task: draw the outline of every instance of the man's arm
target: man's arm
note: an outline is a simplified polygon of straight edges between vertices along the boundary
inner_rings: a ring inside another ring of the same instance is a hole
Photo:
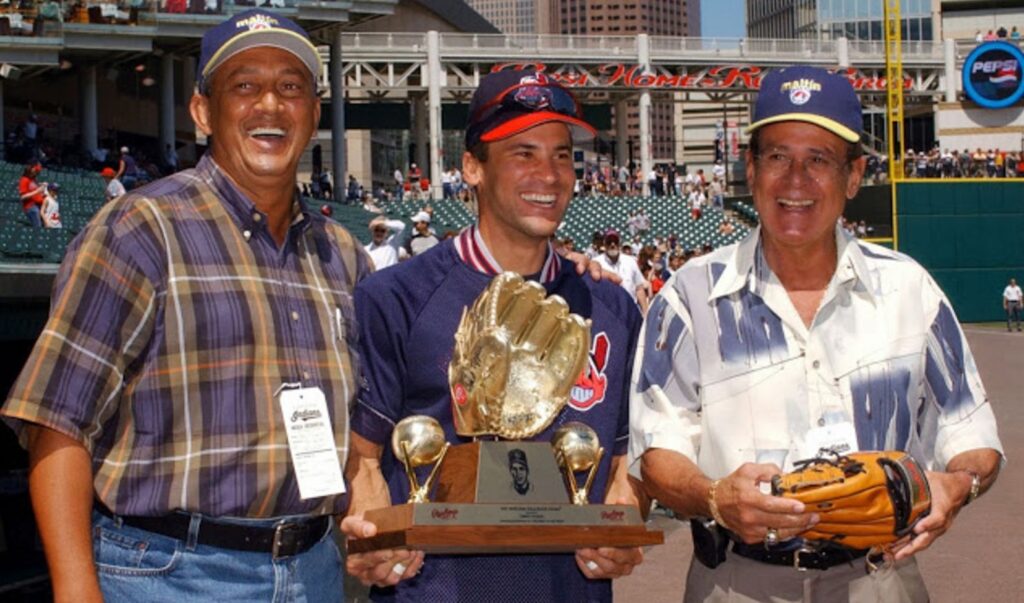
[[[998,451],[990,448],[983,448],[963,452],[951,458],[944,472],[927,472],[932,501],[931,511],[914,527],[914,536],[910,541],[894,549],[896,561],[909,557],[927,548],[952,527],[954,519],[966,502],[972,486],[973,477],[972,473],[980,477],[980,493],[987,491],[997,479],[1002,456]]]
[[[27,426],[29,461],[29,487],[33,507],[49,568],[55,602],[102,601],[93,555],[91,532],[91,515],[94,497],[90,454],[80,442],[52,429],[36,425]]]
[[[390,506],[390,493],[380,468],[380,460],[383,450],[381,446],[352,431],[349,456],[345,472],[352,492],[349,509],[340,526],[347,539],[373,537],[377,531],[377,526],[363,518],[365,511]],[[346,554],[346,570],[365,585],[390,586],[419,573],[424,559],[424,552],[399,549],[385,549],[368,553]]]
[[[804,504],[799,501],[763,494],[759,486],[781,472],[776,465],[746,463],[727,476],[715,482],[703,474],[691,460],[678,452],[655,448],[647,451],[641,458],[641,471],[646,492],[662,504],[672,508],[680,517],[715,517],[710,502],[713,496],[723,528],[729,529],[748,544],[762,542],[769,528],[775,528],[782,540],[792,538],[816,524],[820,518],[815,514],[805,512]]]

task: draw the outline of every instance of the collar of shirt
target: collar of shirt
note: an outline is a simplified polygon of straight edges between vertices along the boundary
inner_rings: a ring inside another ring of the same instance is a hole
[[[463,230],[457,237],[455,241],[455,250],[461,260],[470,267],[475,270],[491,276],[496,276],[504,271],[489,250],[475,225],[471,225]],[[554,281],[559,274],[561,262],[551,243],[549,241],[546,258],[539,273],[538,281],[542,284],[548,284]]]
[[[731,295],[748,285],[752,291],[760,291],[773,276],[763,256],[759,226],[752,233],[735,246],[733,254],[725,266],[723,273],[712,289],[708,301]],[[877,280],[867,266],[861,249],[852,236],[837,224],[835,231],[838,258],[837,267],[827,288],[826,298],[830,297],[837,286],[848,284],[852,286],[860,284],[872,303],[876,303],[879,292]]]
[[[208,152],[201,159],[196,167],[196,174],[201,178],[207,181],[214,190],[226,209],[227,213],[233,217],[240,230],[251,233],[260,228],[266,229],[267,219],[267,214],[259,209],[251,199],[229,178],[211,156]],[[304,228],[310,224],[308,209],[295,194],[292,205],[292,228],[301,223]]]

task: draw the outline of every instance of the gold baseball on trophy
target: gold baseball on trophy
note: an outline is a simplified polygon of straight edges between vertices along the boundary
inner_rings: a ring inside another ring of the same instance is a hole
[[[573,503],[579,505],[587,504],[588,491],[592,483],[604,451],[600,446],[598,437],[595,431],[587,425],[580,422],[572,422],[562,425],[555,433],[551,442],[557,460],[567,480]],[[578,471],[588,471],[588,476],[582,488],[578,486],[575,474]]]
[[[408,502],[428,502],[427,495],[449,446],[445,439],[443,428],[435,418],[423,415],[413,415],[399,421],[394,428],[392,435],[392,448],[395,455],[404,465],[410,485],[410,494]],[[413,469],[434,463],[430,476],[420,485]]]

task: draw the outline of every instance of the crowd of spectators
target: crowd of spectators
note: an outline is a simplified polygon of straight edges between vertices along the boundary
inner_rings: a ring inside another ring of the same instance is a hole
[[[1024,154],[1016,151],[1007,151],[999,149],[984,150],[978,147],[973,152],[966,148],[962,151],[935,148],[930,151],[918,151],[908,150],[904,159],[904,175],[909,178],[1004,178],[1024,176]]]
[[[995,40],[1009,40],[1020,44],[1021,34],[1016,25],[1012,26],[1011,30],[1008,31],[1005,26],[1001,25],[996,30],[990,29],[984,34],[980,29],[976,31],[975,37],[975,41],[979,42]]]

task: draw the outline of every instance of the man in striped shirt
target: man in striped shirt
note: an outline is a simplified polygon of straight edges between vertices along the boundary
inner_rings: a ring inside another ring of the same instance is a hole
[[[30,488],[57,601],[174,600],[185,595],[248,601],[339,601],[343,599],[338,550],[331,537],[331,517],[348,506],[340,467],[347,453],[348,409],[356,391],[352,289],[370,270],[365,252],[342,227],[305,207],[296,195],[296,166],[320,119],[315,77],[320,71],[319,55],[302,28],[275,14],[251,9],[213,28],[203,37],[197,90],[189,105],[194,121],[213,143],[197,166],[136,190],[107,204],[73,243],[57,277],[49,320],[1,412],[30,453]]]

